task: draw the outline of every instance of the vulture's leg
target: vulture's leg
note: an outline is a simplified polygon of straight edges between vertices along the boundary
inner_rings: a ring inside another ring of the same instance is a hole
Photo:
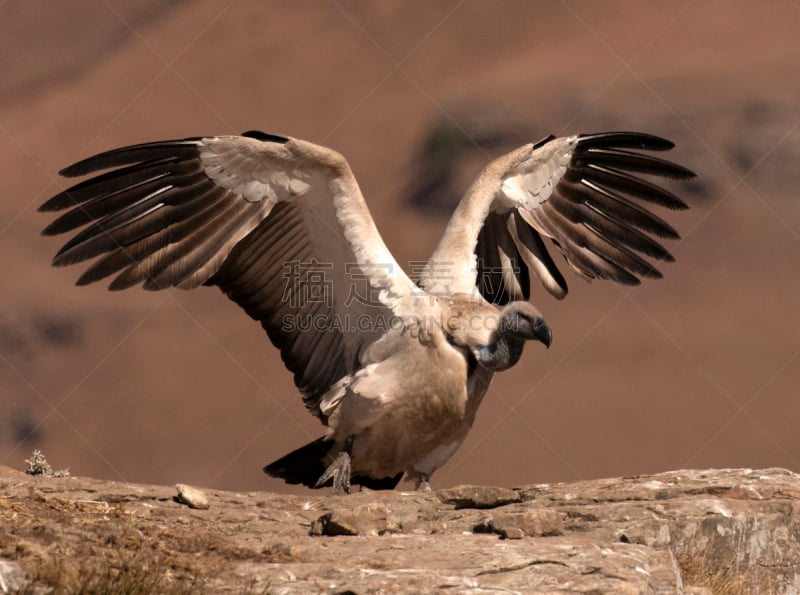
[[[346,440],[342,449],[337,455],[333,461],[318,480],[315,485],[316,488],[320,487],[326,483],[329,479],[333,478],[333,495],[338,495],[343,487],[345,493],[350,494],[351,462],[351,456],[354,436],[349,436]]]
[[[418,472],[417,475],[417,484],[416,489],[420,492],[431,492],[431,487],[429,482],[430,474]]]

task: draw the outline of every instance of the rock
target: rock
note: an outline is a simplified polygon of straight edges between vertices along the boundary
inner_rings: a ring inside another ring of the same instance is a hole
[[[204,510],[209,508],[209,504],[207,498],[204,493],[200,490],[184,484],[176,484],[177,494],[176,501],[185,504],[191,508]]]
[[[367,504],[348,510],[338,510],[321,515],[311,526],[310,535],[314,536],[357,535],[380,535],[388,529],[388,511],[385,505],[379,504]]]
[[[0,466],[0,578],[10,592],[121,592],[134,586],[141,592],[383,592],[494,591],[630,593],[800,592],[800,476],[781,469],[681,471],[646,476],[527,486],[513,490],[468,485],[432,494],[366,491],[336,498],[319,493],[309,497],[204,490],[213,507],[201,513],[173,503],[174,489],[80,478],[64,479],[35,477]]]
[[[498,514],[492,517],[487,524],[490,530],[508,539],[519,539],[525,536],[550,536],[561,535],[563,526],[560,513],[554,510],[529,510],[522,512]]]
[[[443,489],[436,492],[437,497],[444,503],[454,504],[457,509],[464,508],[473,508],[484,509],[493,508],[520,501],[520,494],[512,490],[504,488],[489,486],[462,485],[449,489]]]
[[[7,593],[16,592],[21,590],[24,583],[24,573],[18,564],[0,558],[0,592]]]

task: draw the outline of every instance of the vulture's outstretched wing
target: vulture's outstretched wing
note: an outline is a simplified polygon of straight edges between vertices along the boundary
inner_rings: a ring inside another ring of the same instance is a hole
[[[82,285],[112,276],[111,290],[142,284],[146,289],[192,288],[202,284],[215,285],[262,324],[292,373],[309,409],[320,417],[319,399],[337,380],[359,368],[361,352],[380,335],[385,326],[368,323],[378,317],[390,317],[396,300],[416,289],[381,240],[347,162],[337,152],[304,141],[252,131],[241,136],[220,136],[148,143],[109,151],[84,160],[61,171],[68,178],[111,170],[86,180],[53,197],[40,208],[43,212],[69,209],[45,229],[46,236],[82,229],[54,256],[54,265],[68,265],[99,257],[77,280]]]
[[[458,207],[420,282],[423,287],[433,292],[456,293],[478,290],[488,301],[500,304],[530,298],[530,275],[535,276],[551,294],[561,299],[567,292],[567,284],[546,247],[546,238],[562,253],[571,268],[585,279],[604,278],[630,285],[639,284],[642,277],[661,277],[660,273],[647,258],[671,262],[672,256],[655,238],[678,238],[677,231],[645,206],[651,204],[672,209],[684,209],[687,205],[678,197],[639,174],[687,180],[695,176],[690,170],[641,151],[665,151],[675,146],[667,140],[640,133],[614,132],[556,138],[551,136],[538,143],[526,145],[494,161],[483,172]]]

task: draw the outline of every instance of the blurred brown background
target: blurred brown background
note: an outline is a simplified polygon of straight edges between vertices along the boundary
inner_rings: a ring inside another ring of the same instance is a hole
[[[63,240],[38,235],[52,217],[35,212],[42,201],[68,185],[55,172],[79,158],[113,147],[150,140],[260,130],[297,136],[336,148],[349,159],[387,243],[399,262],[427,259],[444,227],[451,194],[463,191],[475,169],[507,145],[557,134],[628,128],[663,135],[679,145],[669,156],[700,173],[698,183],[678,187],[694,209],[665,215],[685,237],[670,246],[678,263],[664,266],[665,279],[631,290],[600,282],[587,284],[565,270],[572,292],[562,303],[536,292],[534,298],[555,332],[555,343],[548,352],[532,344],[517,367],[496,377],[468,441],[433,479],[435,488],[466,482],[506,485],[645,473],[685,467],[786,467],[800,472],[800,316],[797,311],[800,275],[800,4],[790,0],[765,3],[697,0],[672,2],[513,1],[367,2],[332,0],[280,2],[161,2],[9,0],[0,4],[0,163],[4,190],[0,210],[0,462],[20,469],[34,448],[42,448],[52,464],[83,475],[138,482],[187,483],[233,489],[290,489],[260,473],[263,465],[322,433],[317,421],[305,412],[288,373],[259,327],[214,289],[149,293],[137,289],[109,295],[104,286],[74,287],[80,268],[52,269],[48,262]],[[445,138],[442,166],[430,167],[430,152]],[[420,195],[420,177],[437,191]]]

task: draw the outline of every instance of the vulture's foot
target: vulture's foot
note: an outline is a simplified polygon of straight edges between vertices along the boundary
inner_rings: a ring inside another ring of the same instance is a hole
[[[351,491],[351,454],[353,439],[352,436],[347,439],[343,448],[328,467],[323,474],[317,481],[314,487],[317,488],[322,487],[328,480],[333,479],[333,484],[332,494],[337,497],[342,489],[349,495]]]
[[[431,492],[431,487],[429,481],[431,475],[423,473],[417,473],[418,476],[416,490],[419,492]]]

